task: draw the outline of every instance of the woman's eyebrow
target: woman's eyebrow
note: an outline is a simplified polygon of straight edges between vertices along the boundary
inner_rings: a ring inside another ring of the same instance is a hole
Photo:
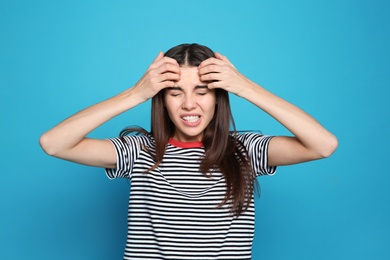
[[[176,90],[183,91],[183,89],[182,88],[178,86],[173,86],[175,87],[168,87],[165,89],[170,90]]]
[[[175,86],[171,87],[168,87],[165,89],[170,90],[174,90],[183,91],[183,88],[179,86]],[[208,89],[208,86],[206,85],[198,85],[194,87],[195,91],[197,89]]]
[[[194,88],[195,89],[208,89],[208,86],[206,85],[199,85]]]

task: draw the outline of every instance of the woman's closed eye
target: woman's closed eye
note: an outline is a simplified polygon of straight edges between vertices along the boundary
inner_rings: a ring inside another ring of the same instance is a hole
[[[207,91],[200,91],[198,92],[197,93],[197,94],[202,96],[207,94],[209,92]]]
[[[196,86],[195,89],[195,93],[198,95],[202,96],[207,94],[211,92],[210,91],[206,85],[198,85],[200,86]]]
[[[180,87],[169,87],[171,88],[167,88],[168,93],[167,94],[173,97],[175,97],[180,96],[183,92],[182,88]]]
[[[181,95],[183,93],[180,91],[175,91],[177,90],[173,91],[169,91],[169,95],[173,97],[176,97]]]

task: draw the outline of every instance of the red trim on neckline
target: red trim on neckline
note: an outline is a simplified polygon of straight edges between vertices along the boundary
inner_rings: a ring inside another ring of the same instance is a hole
[[[183,142],[176,140],[172,138],[170,138],[168,142],[170,144],[176,147],[181,148],[203,148],[203,143],[199,141],[195,142]]]

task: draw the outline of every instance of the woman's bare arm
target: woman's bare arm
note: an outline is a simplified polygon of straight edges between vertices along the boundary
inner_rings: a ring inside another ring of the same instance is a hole
[[[155,95],[163,88],[173,86],[176,81],[180,79],[180,68],[175,60],[167,57],[160,53],[150,66],[142,78],[131,88],[113,97],[85,109],[77,113],[63,121],[42,135],[40,139],[40,144],[42,148],[47,154],[60,158],[82,164],[100,167],[113,168],[116,164],[116,153],[114,148],[110,141],[88,138],[87,135],[92,131],[104,123],[118,115],[144,102]]]
[[[287,165],[328,157],[334,152],[338,144],[337,138],[312,117],[308,114],[294,105],[273,94],[257,84],[251,81],[236,70],[226,57],[216,53],[216,58],[211,58],[201,63],[199,67],[199,72],[202,81],[214,81],[207,86],[210,88],[222,88],[251,102],[274,118],[289,130],[293,135],[292,137],[280,136],[274,137],[270,142],[268,152],[269,166]]]

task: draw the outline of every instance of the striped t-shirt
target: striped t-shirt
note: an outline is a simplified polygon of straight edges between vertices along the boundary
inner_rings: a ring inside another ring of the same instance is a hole
[[[207,177],[199,171],[200,160],[204,154],[204,150],[200,142],[190,143],[182,143],[171,139],[167,146],[165,154],[161,163],[157,168],[150,172],[145,173],[154,163],[154,158],[149,154],[154,152],[155,146],[153,138],[147,135],[124,136],[125,143],[118,138],[110,139],[117,151],[117,169],[106,169],[106,173],[109,178],[127,178],[131,181],[128,214],[128,227],[127,240],[123,259],[251,259],[252,245],[254,233],[254,206],[253,195],[248,209],[238,217],[231,213],[229,203],[219,207],[226,193],[226,184],[222,173],[218,171],[212,171]],[[276,168],[267,166],[267,149],[271,137],[253,133],[245,133],[237,136],[246,148],[251,159],[251,163],[256,175],[274,174]]]

